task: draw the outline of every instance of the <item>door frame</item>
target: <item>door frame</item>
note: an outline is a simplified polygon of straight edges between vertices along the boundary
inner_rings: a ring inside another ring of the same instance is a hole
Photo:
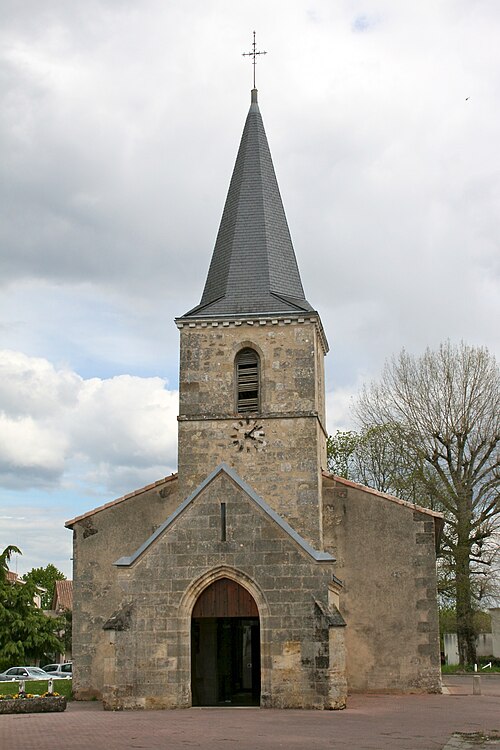
[[[179,635],[183,645],[179,660],[179,665],[187,678],[184,690],[184,696],[185,705],[192,706],[191,661],[191,628],[192,612],[195,604],[201,593],[212,583],[222,578],[230,578],[248,591],[256,603],[259,614],[260,636],[261,694],[261,706],[263,696],[269,696],[271,692],[271,641],[269,627],[270,614],[268,602],[262,590],[255,581],[242,571],[225,565],[220,565],[206,572],[191,583],[184,593],[179,606],[179,622],[180,630]]]

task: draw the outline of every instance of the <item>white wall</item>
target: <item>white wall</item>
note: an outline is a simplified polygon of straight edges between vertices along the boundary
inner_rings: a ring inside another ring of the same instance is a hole
[[[457,633],[443,633],[444,651],[447,665],[455,665],[459,663],[458,644]],[[476,648],[478,657],[492,656],[496,656],[494,649],[494,636],[490,633],[481,633],[476,639]],[[500,656],[500,609],[498,609],[498,624],[499,628],[497,636],[497,649]]]
[[[489,610],[492,618],[492,639],[493,643],[492,650],[492,655],[495,657],[500,658],[500,608],[493,608]]]

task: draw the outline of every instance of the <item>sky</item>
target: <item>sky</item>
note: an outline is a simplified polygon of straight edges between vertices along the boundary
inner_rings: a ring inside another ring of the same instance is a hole
[[[251,50],[253,29],[257,32],[257,82],[259,101],[307,298],[320,313],[330,345],[327,367],[328,431],[355,427],[350,407],[362,384],[378,377],[385,360],[404,348],[416,354],[447,339],[485,347],[500,357],[500,46],[500,4],[495,0],[336,0],[141,0],[87,0],[78,4],[60,0],[2,0],[0,14],[0,548],[13,543],[23,551],[11,564],[20,573],[51,562],[71,578],[71,534],[64,521],[176,471],[178,332],[172,320],[199,303],[250,99],[252,64],[242,53]]]

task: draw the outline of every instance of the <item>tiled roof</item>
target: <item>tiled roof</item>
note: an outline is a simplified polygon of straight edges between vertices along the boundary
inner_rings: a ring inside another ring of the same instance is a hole
[[[177,474],[175,473],[171,475],[116,499],[76,517],[66,522],[64,527],[71,528],[76,523],[84,519],[88,518],[101,511],[115,506],[129,499],[137,496],[145,492],[162,486],[169,482],[173,481],[177,479]]]
[[[444,517],[442,513],[408,502],[387,493],[384,493],[364,485],[351,481],[339,476],[323,471],[322,473],[324,478],[332,480],[335,484],[339,484],[349,488],[357,489],[367,493],[395,503],[429,515],[442,520]]]
[[[201,302],[182,317],[274,313],[274,314],[313,311],[305,297],[268,144],[257,100],[257,91],[254,89],[231,181]]]
[[[73,594],[73,580],[61,580],[55,582],[55,588],[52,609],[57,611],[64,610],[72,610]]]
[[[394,496],[351,481],[330,473],[323,471],[322,473],[324,478],[333,482],[334,486],[339,485],[361,491],[379,498],[427,515],[432,517],[434,524],[436,552],[438,553],[445,522],[443,514],[403,500]]]

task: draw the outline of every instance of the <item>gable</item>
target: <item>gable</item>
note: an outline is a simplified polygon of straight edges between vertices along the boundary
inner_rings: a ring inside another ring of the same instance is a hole
[[[369,499],[373,499],[387,502],[395,506],[430,517],[434,524],[436,551],[438,551],[444,526],[444,517],[442,513],[414,504],[396,497],[387,493],[384,493],[369,487],[323,471],[323,489],[337,492],[341,497],[347,497],[350,489],[363,494]]]
[[[173,482],[174,488],[177,483],[178,477],[175,472],[169,476],[156,481],[143,487],[133,491],[69,520],[65,523],[65,527],[72,529],[74,525],[80,522],[86,522],[95,515],[109,509],[113,509],[122,504],[130,500],[140,498],[145,495],[151,494],[163,496],[164,498],[169,489],[168,485]]]
[[[249,516],[259,516],[267,525],[271,525],[279,535],[301,553],[316,563],[331,563],[335,561],[331,554],[316,550],[304,539],[251,488],[232,468],[222,463],[200,484],[134,553],[120,558],[113,564],[118,567],[129,567],[151,548],[157,540],[172,529],[187,514],[201,504],[205,505],[205,517],[209,519],[212,531],[206,535],[214,542],[226,543],[221,538],[221,503],[226,499],[238,504],[238,516],[242,515],[242,501],[244,501],[250,511]],[[225,482],[225,488],[218,487],[214,497],[209,491],[216,480]],[[225,523],[231,526],[231,518],[226,517]],[[186,552],[189,552],[189,545],[186,540]],[[205,522],[201,522],[202,528]],[[246,530],[250,533],[250,527]]]

